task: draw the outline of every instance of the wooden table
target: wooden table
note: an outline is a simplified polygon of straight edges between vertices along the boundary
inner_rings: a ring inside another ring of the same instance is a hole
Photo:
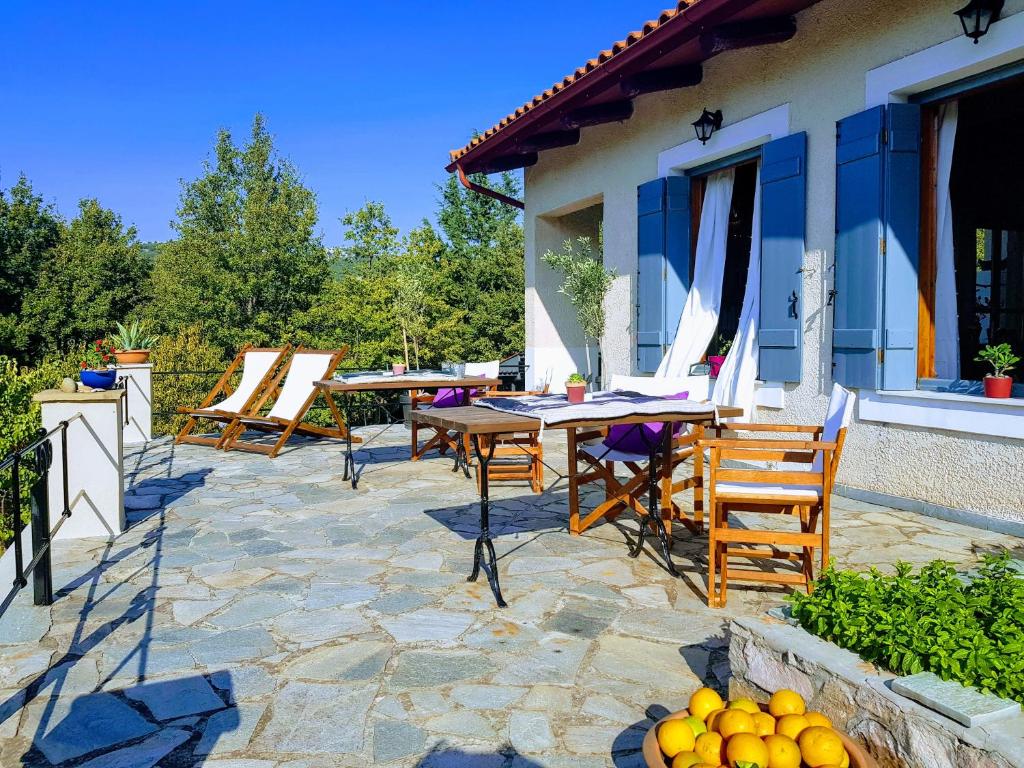
[[[488,465],[492,457],[496,440],[489,440],[486,456],[481,449],[479,436],[495,436],[508,433],[539,431],[542,425],[539,419],[498,411],[484,406],[461,406],[413,413],[413,419],[422,423],[462,433],[470,437],[479,465],[480,515],[480,533],[475,542],[473,570],[467,580],[476,582],[485,556],[487,560],[487,576],[498,605],[503,608],[507,605],[501,593],[497,569],[497,560],[489,529]],[[575,430],[583,428],[606,427],[622,424],[665,423],[706,423],[715,420],[712,413],[692,413],[670,413],[568,422],[545,426],[546,430],[557,429]],[[641,521],[640,532],[637,543],[630,554],[636,557],[642,548],[647,524],[653,522],[671,574],[679,576],[671,560],[669,537],[658,507],[658,483],[661,473],[649,471],[649,513],[647,521]],[[672,428],[667,426],[663,429],[664,443],[652,442],[649,447],[651,467],[655,467],[658,452],[671,449]],[[719,406],[718,415],[724,418],[732,418],[744,415],[742,409],[730,406]],[[576,472],[576,467],[570,467],[569,472]]]
[[[352,489],[357,488],[358,476],[356,471],[352,447],[350,412],[350,399],[353,394],[402,390],[408,391],[424,389],[457,388],[463,389],[464,401],[468,406],[470,387],[497,387],[502,383],[500,379],[475,376],[457,378],[441,376],[431,377],[396,377],[392,380],[382,377],[360,382],[331,379],[315,381],[315,385],[329,398],[340,395],[342,402],[342,413],[347,435],[345,461],[343,480],[350,480]]]

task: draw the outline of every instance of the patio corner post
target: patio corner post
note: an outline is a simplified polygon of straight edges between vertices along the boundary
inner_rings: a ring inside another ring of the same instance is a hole
[[[116,365],[119,378],[125,379],[127,395],[127,421],[124,431],[124,445],[144,444],[152,440],[152,414],[153,410],[152,391],[152,363]]]
[[[42,428],[47,431],[55,429],[63,422],[69,422],[63,433],[66,444],[62,444],[62,433],[59,429],[51,438],[53,460],[48,472],[48,516],[51,524],[62,516],[66,497],[70,515],[61,526],[57,538],[77,538],[94,536],[113,537],[126,530],[123,481],[124,473],[124,390],[114,390],[67,393],[58,390],[44,390],[33,397],[41,405]],[[68,489],[65,495],[65,473]],[[66,449],[66,462],[62,459]]]

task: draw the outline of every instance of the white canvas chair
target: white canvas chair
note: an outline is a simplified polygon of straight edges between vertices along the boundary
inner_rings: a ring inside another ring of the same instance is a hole
[[[316,381],[330,378],[348,350],[346,346],[339,350],[313,350],[298,348],[287,364],[279,373],[272,384],[256,404],[256,412],[274,395],[274,404],[265,416],[237,414],[225,431],[226,438],[223,447],[226,451],[236,449],[263,453],[274,459],[293,433],[343,439],[347,436],[347,426],[332,399],[324,395],[336,427],[324,427],[303,421],[311,406],[322,393],[315,385]],[[241,441],[241,436],[249,429],[270,433],[280,433],[278,439],[271,445]]]
[[[202,419],[228,424],[239,415],[254,415],[258,410],[257,402],[267,389],[282,361],[291,349],[290,345],[280,348],[255,348],[247,344],[239,352],[198,408],[179,407],[176,412],[190,416],[176,437],[175,442],[208,445],[221,448],[227,435],[226,429],[217,437],[191,434]],[[242,367],[241,378],[237,387],[231,389],[230,380],[237,372]],[[218,403],[213,402],[218,396],[223,398]]]
[[[710,515],[708,581],[708,604],[714,608],[726,605],[728,579],[804,586],[809,592],[813,578],[814,549],[820,549],[820,568],[827,566],[829,554],[830,497],[856,398],[853,394],[836,383],[832,390],[824,425],[727,424],[714,429],[781,434],[779,438],[708,439],[699,443],[710,450],[710,474],[708,489]],[[757,512],[797,518],[800,530],[783,531],[730,526],[729,515],[738,512]],[[797,562],[800,569],[767,570],[729,567],[730,558],[758,561],[773,560]],[[762,465],[775,463],[805,465],[808,469],[772,468]],[[783,435],[806,434],[811,439],[789,439]]]

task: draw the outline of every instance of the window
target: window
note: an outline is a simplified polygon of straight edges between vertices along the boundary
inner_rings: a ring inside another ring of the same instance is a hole
[[[1024,80],[1016,79],[927,106],[922,110],[922,233],[918,375],[923,378],[981,379],[988,371],[987,365],[974,361],[979,349],[988,344],[1007,342],[1019,353],[1024,349],[1024,145],[1019,128],[1024,121]],[[949,109],[955,109],[955,135],[948,170],[943,170],[943,130],[950,130]],[[949,223],[944,222],[942,212],[944,184],[948,183]],[[949,290],[942,289],[943,269],[953,271],[946,277]]]

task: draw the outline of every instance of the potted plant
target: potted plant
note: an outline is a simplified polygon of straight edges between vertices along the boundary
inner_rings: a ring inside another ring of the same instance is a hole
[[[585,377],[578,373],[573,373],[568,378],[565,383],[568,400],[569,403],[576,404],[583,403],[587,382]]]
[[[402,363],[393,363],[391,367],[392,367],[392,374],[396,376],[400,376],[404,374],[406,369],[406,365]]]
[[[997,345],[988,345],[980,351],[975,360],[981,362],[989,362],[993,367],[994,373],[983,378],[985,396],[989,398],[1011,398],[1013,379],[1005,373],[1013,368],[1021,359],[1013,353],[1012,349],[1008,343],[1002,343]]]
[[[91,346],[87,346],[80,364],[80,379],[82,384],[93,389],[110,389],[116,381],[117,370],[106,366],[114,361],[114,347],[107,339],[101,339],[95,341]]]
[[[115,323],[117,327],[117,333],[112,335],[110,341],[113,346],[117,363],[123,365],[144,363],[148,361],[152,348],[159,338],[155,336],[146,336],[145,324],[135,320],[128,328],[120,323]]]
[[[726,338],[719,334],[715,339],[715,344],[716,354],[707,356],[707,360],[710,367],[709,376],[716,379],[731,347],[733,342],[733,338]]]

